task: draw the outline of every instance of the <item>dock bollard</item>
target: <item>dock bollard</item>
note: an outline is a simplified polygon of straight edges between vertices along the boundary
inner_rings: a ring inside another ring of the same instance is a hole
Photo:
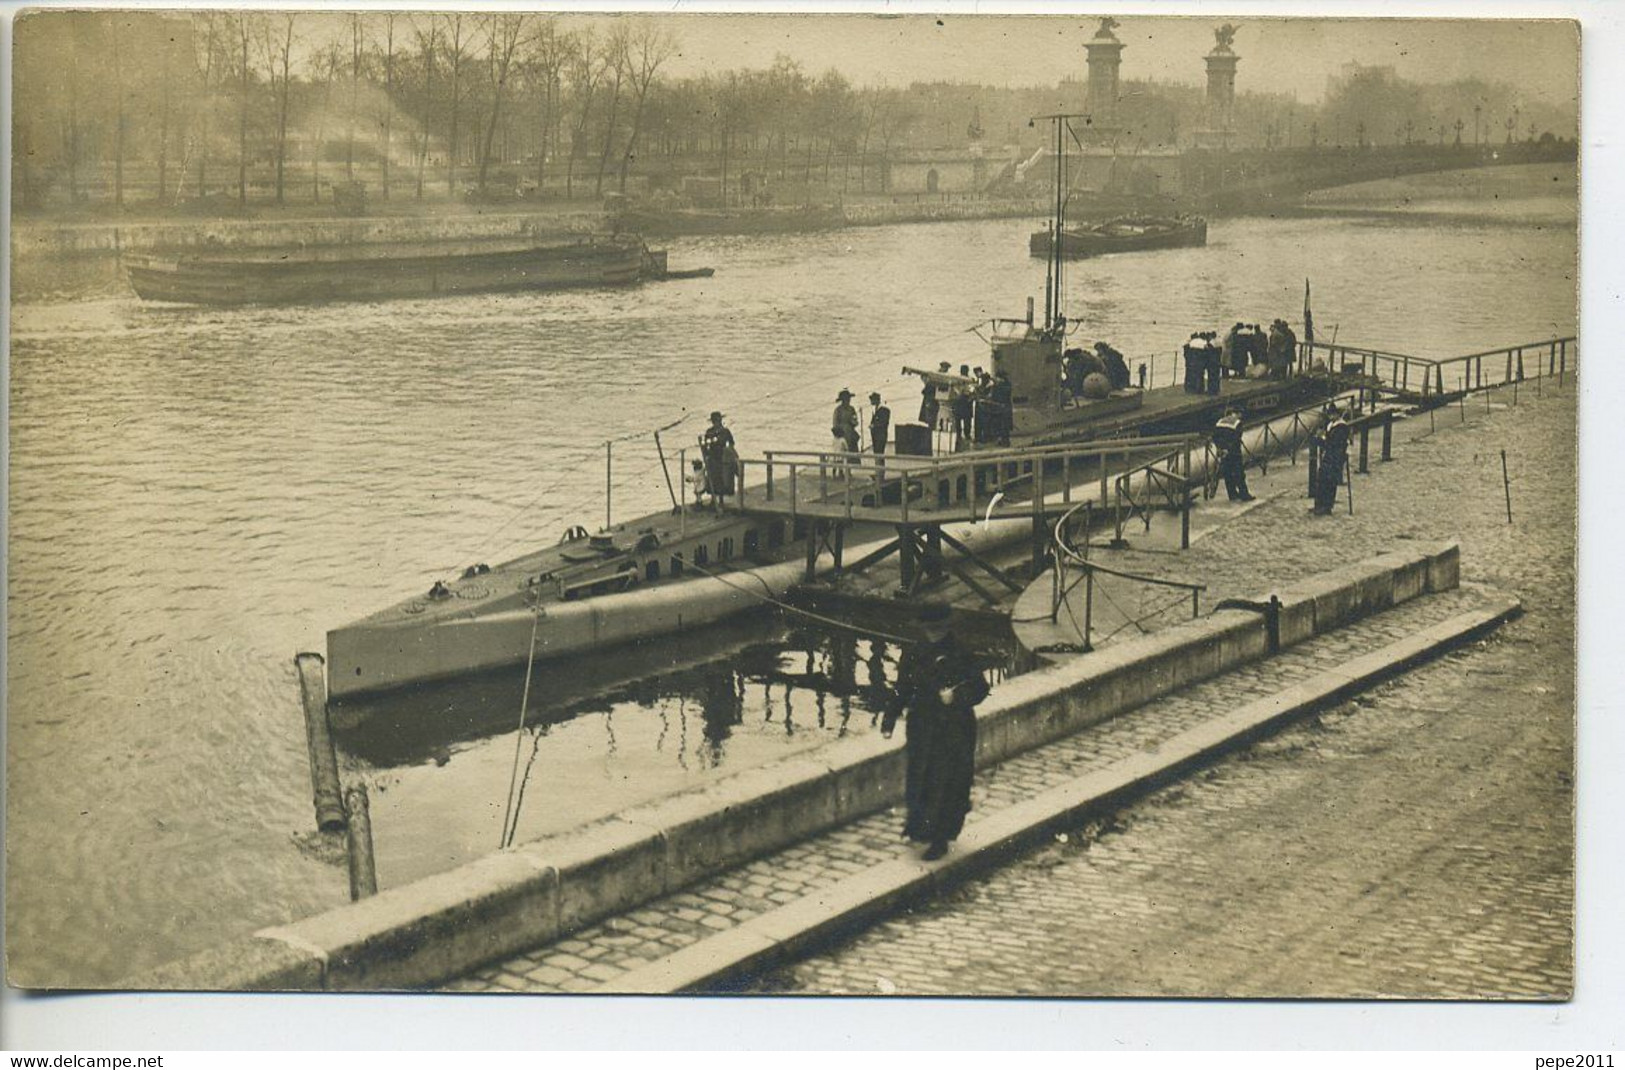
[[[351,901],[378,894],[370,819],[368,794],[364,785],[349,788],[345,796],[345,806],[348,814],[347,831],[347,851]]]
[[[328,724],[324,658],[319,654],[307,652],[296,655],[294,663],[300,679],[302,702],[307,731],[307,745],[317,826],[322,832],[335,832],[345,827],[345,814],[333,744]]]

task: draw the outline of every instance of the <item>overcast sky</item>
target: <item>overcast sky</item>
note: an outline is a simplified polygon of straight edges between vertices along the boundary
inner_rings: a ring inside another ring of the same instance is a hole
[[[983,16],[960,14],[937,17],[706,15],[672,17],[684,48],[669,70],[676,75],[708,69],[768,65],[776,53],[788,53],[814,74],[834,65],[859,83],[953,80],[1004,86],[1052,85],[1068,74],[1084,77],[1084,43],[1094,35],[1099,19],[1074,16]],[[1551,102],[1575,96],[1579,38],[1570,23],[1544,21],[1361,20],[1238,18],[1234,51],[1241,57],[1237,89],[1290,91],[1306,102],[1321,98],[1328,75],[1349,61],[1394,67],[1401,76],[1418,81],[1447,81],[1470,76],[1514,83]],[[1122,77],[1204,84],[1203,56],[1213,47],[1213,29],[1227,20],[1214,17],[1157,18],[1120,15],[1117,36],[1124,44]]]

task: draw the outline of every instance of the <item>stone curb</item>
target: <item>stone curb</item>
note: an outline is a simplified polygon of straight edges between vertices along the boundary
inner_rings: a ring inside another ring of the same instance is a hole
[[[1170,738],[1153,752],[1139,754],[1049,790],[969,825],[947,860],[933,866],[911,857],[883,863],[804,899],[755,918],[722,935],[697,943],[595,989],[596,994],[666,994],[726,985],[727,981],[768,968],[840,933],[884,917],[904,902],[925,898],[973,876],[1055,826],[1122,804],[1316,709],[1354,693],[1515,617],[1522,609],[1516,599],[1501,599],[1485,608],[1464,613]]]
[[[310,917],[271,928],[122,982],[120,988],[143,990],[303,990],[410,989],[428,986],[557,938],[702,879],[891,805],[901,798],[905,755],[895,743],[866,735],[721,779],[696,791],[681,793]],[[1107,720],[1173,691],[1268,656],[1265,624],[1260,614],[1228,609],[1007,680],[978,712],[977,767],[983,768]],[[1424,593],[1454,589],[1459,582],[1459,547],[1438,544],[1377,555],[1281,590],[1280,644],[1289,646]]]

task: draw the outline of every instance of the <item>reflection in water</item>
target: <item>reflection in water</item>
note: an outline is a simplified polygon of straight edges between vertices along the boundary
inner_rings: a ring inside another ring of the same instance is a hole
[[[520,842],[585,823],[749,767],[806,751],[851,734],[874,730],[894,693],[900,646],[865,634],[802,623],[765,612],[748,627],[753,641],[729,646],[727,629],[703,629],[698,635],[716,640],[713,657],[627,679],[623,652],[572,660],[568,675],[580,679],[622,678],[591,695],[535,688],[524,737],[515,736],[520,691],[509,673],[364,707],[349,705],[335,735],[350,773],[379,786],[373,818],[381,884],[393,885],[446,868],[509,841]],[[966,618],[966,645],[991,684],[1029,668],[1003,619]],[[516,741],[522,753],[511,831],[481,817],[489,810],[505,811]]]

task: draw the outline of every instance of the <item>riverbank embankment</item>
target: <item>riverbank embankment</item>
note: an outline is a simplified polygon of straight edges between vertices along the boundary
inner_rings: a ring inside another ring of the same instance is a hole
[[[11,245],[15,297],[72,296],[125,290],[119,258],[126,253],[222,251],[399,242],[470,241],[606,231],[617,225],[614,215],[589,201],[540,209],[465,209],[352,217],[323,214],[265,212],[254,218],[160,219],[74,221],[43,219],[14,221]],[[648,232],[660,240],[695,235],[747,235],[835,227],[1030,217],[1043,213],[1039,200],[921,196],[850,202],[828,212],[796,209],[744,209],[731,213],[667,213]]]
[[[1280,495],[1250,472],[1259,501],[1174,555],[1148,545],[1099,555],[1115,568],[1208,584],[1212,595],[1245,595],[1275,580],[1382,547],[1448,536],[1461,541],[1463,590],[1489,585],[1518,597],[1526,612],[1496,631],[1113,812],[1069,824],[995,871],[778,972],[765,990],[813,994],[1012,995],[1135,997],[1506,999],[1560,999],[1575,987],[1575,540],[1577,383],[1504,390],[1407,422],[1393,461],[1356,475],[1355,510],[1317,518],[1304,495],[1303,468],[1288,467]],[[1183,697],[1212,709],[1234,699],[1221,688],[1204,686]],[[1512,521],[1508,522],[1501,450],[1511,479]]]
[[[270,929],[131,981],[136,987],[207,989],[268,988],[410,988],[442,982],[497,959],[554,941],[833,827],[850,823],[898,802],[902,792],[904,752],[886,740],[867,736],[839,742],[815,754],[762,767],[565,834],[541,839],[306,920]],[[1080,659],[1006,682],[979,711],[978,765],[987,767],[1138,708],[1175,691],[1271,655],[1264,620],[1253,612],[1226,610],[1126,643],[1093,659]],[[1293,646],[1405,602],[1455,589],[1461,565],[1453,544],[1385,554],[1281,590],[1280,643]]]

